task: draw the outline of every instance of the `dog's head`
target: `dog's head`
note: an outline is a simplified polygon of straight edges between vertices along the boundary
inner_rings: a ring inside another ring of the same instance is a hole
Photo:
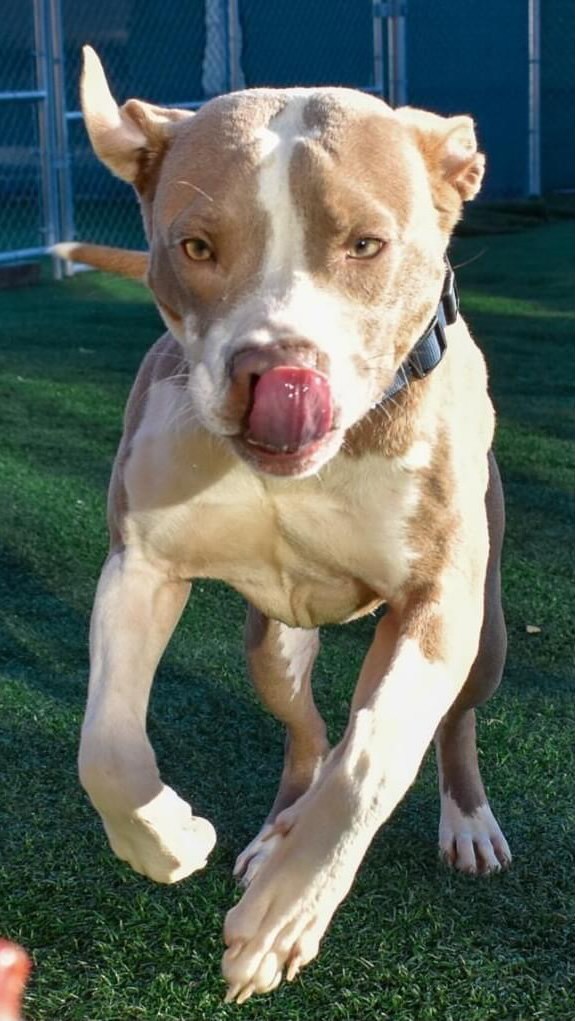
[[[215,98],[194,115],[130,100],[120,109],[111,96],[98,57],[86,47],[82,92],[85,121],[96,153],[115,174],[133,183],[139,194],[150,250],[149,283],[164,320],[183,346],[190,366],[189,382],[198,419],[212,433],[229,439],[237,453],[261,472],[298,477],[315,471],[339,450],[346,432],[377,404],[437,308],[444,276],[444,252],[463,202],[477,194],[485,161],[477,149],[472,121],[467,117],[444,118],[408,108],[393,111],[380,99],[347,89],[332,88],[248,91]]]

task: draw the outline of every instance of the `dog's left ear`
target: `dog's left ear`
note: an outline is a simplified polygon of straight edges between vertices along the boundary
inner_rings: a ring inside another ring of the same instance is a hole
[[[460,201],[468,201],[474,198],[480,189],[485,167],[485,156],[478,151],[473,121],[469,116],[456,116],[447,118],[424,111],[408,107],[404,107],[395,111],[397,117],[414,135],[429,170],[433,185],[439,186],[447,184],[454,190]]]
[[[140,191],[144,188],[149,169],[164,152],[170,132],[176,123],[192,116],[192,112],[160,108],[136,99],[129,100],[120,109],[112,96],[99,58],[90,46],[84,46],[83,51],[84,62],[81,83],[82,108],[86,127],[95,153],[115,175],[135,185]]]

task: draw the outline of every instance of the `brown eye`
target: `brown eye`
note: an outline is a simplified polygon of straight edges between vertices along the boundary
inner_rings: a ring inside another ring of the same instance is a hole
[[[193,261],[208,261],[213,258],[213,251],[210,245],[203,238],[192,238],[182,242],[183,249],[187,257]]]
[[[384,243],[381,239],[373,237],[363,237],[356,240],[346,252],[347,258],[354,259],[370,259],[375,257],[384,248]]]

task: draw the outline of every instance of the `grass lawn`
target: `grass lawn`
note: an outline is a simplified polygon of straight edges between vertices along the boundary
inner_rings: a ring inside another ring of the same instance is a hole
[[[571,288],[572,224],[560,221],[511,234],[462,237],[453,246],[464,310],[487,355],[499,421],[497,448],[507,493],[508,523],[503,585],[511,644],[504,686],[480,714],[481,759],[491,801],[515,853],[512,871],[485,881],[451,875],[436,859],[437,796],[434,764],[429,757],[414,788],[373,843],[350,895],[334,919],[318,959],[292,984],[241,1008],[223,1005],[220,969],[222,917],[238,895],[230,873],[235,855],[257,829],[272,800],[283,754],[281,732],[252,696],[242,661],[242,606],[239,597],[215,583],[200,582],[159,671],[148,726],[166,779],[215,823],[220,839],[206,871],[172,888],[154,886],[112,857],[99,822],[76,780],[75,757],[86,687],[88,618],[98,571],[105,553],[105,490],[130,380],[160,324],[142,288],[93,272],[59,284],[0,293],[0,607],[0,933],[27,946],[36,964],[25,1008],[28,1021],[219,1021],[238,1016],[249,1021],[567,1021],[573,1011],[568,972],[572,907],[572,661],[572,331]],[[351,691],[374,624],[368,619],[326,633],[316,677],[317,696],[333,737],[342,730]]]

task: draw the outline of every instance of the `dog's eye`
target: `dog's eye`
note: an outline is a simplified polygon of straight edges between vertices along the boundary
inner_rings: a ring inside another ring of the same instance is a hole
[[[363,237],[356,240],[346,252],[346,256],[351,259],[370,259],[375,257],[383,249],[384,245],[383,240],[373,237]]]
[[[207,261],[213,258],[213,251],[209,244],[203,239],[198,237],[186,240],[182,242],[183,249],[187,257],[193,261]]]

